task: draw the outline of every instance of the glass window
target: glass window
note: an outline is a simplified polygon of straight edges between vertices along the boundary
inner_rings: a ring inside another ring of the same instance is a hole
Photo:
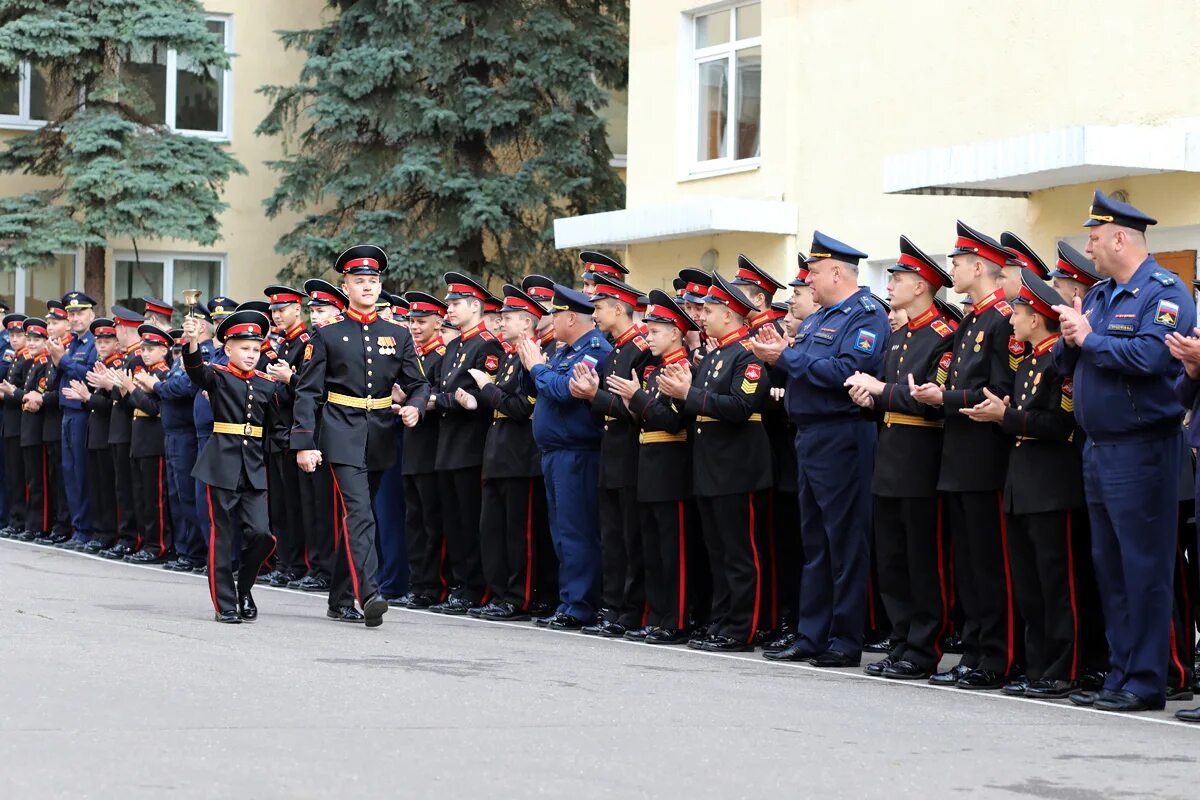
[[[730,10],[727,9],[695,17],[695,49],[701,49],[727,43],[730,39]]]
[[[20,116],[20,98],[21,76],[19,71],[5,71],[0,73],[0,114],[11,116]]]
[[[143,259],[139,261],[118,259],[115,264],[114,304],[120,305],[140,313],[144,312],[145,304],[141,297],[148,296],[162,298],[164,287],[164,262],[160,260],[149,260]]]
[[[186,259],[180,258],[173,261],[172,291],[175,296],[172,303],[181,317],[187,313],[187,308],[182,301],[183,293],[188,289],[199,289],[204,303],[221,294],[221,261],[210,259]]]
[[[168,50],[160,46],[131,48],[122,66],[125,81],[138,95],[128,101],[138,106],[147,104],[143,112],[149,120],[163,124],[167,123],[166,112],[167,77],[167,64]]]
[[[705,169],[716,169],[760,156],[761,90],[762,83],[761,8],[760,3],[744,3],[728,9],[694,17],[696,145],[696,160]]]
[[[186,56],[178,56],[176,66],[175,129],[213,132],[223,131],[224,126],[222,115],[224,80],[224,72],[213,68],[202,69]],[[226,39],[225,33],[226,23],[221,20],[209,20],[207,24],[210,32],[224,45]]]
[[[736,158],[741,159],[759,157],[759,137],[761,78],[761,48],[755,47],[737,51],[737,59],[736,98],[734,112],[737,124],[735,133],[736,151]]]
[[[14,311],[18,311],[18,306],[16,294],[16,283],[17,271],[12,269],[0,269],[0,297]]]
[[[728,97],[727,60],[723,60],[699,64],[699,142],[697,158],[700,162],[725,157],[727,153],[726,146]]]
[[[736,38],[740,40],[754,38],[761,35],[761,5],[757,4],[742,6],[736,9]]]
[[[26,269],[25,284],[24,313],[30,316],[44,316],[47,310],[46,302],[52,299],[59,300],[69,291],[75,288],[75,254],[58,254],[54,265],[37,269]]]

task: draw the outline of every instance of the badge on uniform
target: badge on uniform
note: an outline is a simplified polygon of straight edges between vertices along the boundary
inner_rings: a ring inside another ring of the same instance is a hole
[[[1073,379],[1070,377],[1063,378],[1061,392],[1062,392],[1061,407],[1063,411],[1069,412],[1073,413]]]
[[[761,375],[761,365],[757,364],[751,364],[746,367],[744,375],[745,379],[751,381],[757,381]]]
[[[1164,300],[1160,300],[1155,313],[1155,323],[1166,327],[1177,328],[1179,309],[1179,305],[1170,301]]]
[[[497,355],[488,355],[485,359],[485,370],[491,373],[496,372],[499,366],[499,360]]]
[[[310,343],[306,345],[303,357],[303,361],[307,361],[311,359],[313,351],[313,345]]]
[[[378,336],[377,341],[379,348],[379,353],[382,355],[391,355],[395,354],[395,341],[394,337],[388,336]]]
[[[948,370],[952,360],[953,354],[951,351],[947,351],[942,354],[939,360],[937,369],[935,382],[940,385],[944,385],[948,376]]]
[[[855,349],[867,353],[874,353],[877,341],[877,333],[866,329],[860,329],[857,333],[856,338]]]
[[[594,356],[590,355],[583,355],[582,361],[586,364],[588,368],[594,370],[600,360]]]

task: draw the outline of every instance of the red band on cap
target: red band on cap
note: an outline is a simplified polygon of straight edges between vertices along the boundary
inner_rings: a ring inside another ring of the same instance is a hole
[[[52,309],[48,309],[47,316],[52,318],[59,319],[63,319],[67,318],[67,314],[65,310],[54,308]]]
[[[301,301],[302,297],[298,294],[286,293],[278,293],[270,296],[270,303],[297,303]]]
[[[1075,280],[1087,286],[1091,286],[1095,284],[1097,280],[1078,269],[1076,266],[1063,259],[1059,259],[1056,264],[1056,267],[1067,273]]]
[[[524,311],[532,314],[539,318],[545,314],[544,310],[537,304],[520,297],[514,296],[509,296],[505,298],[502,311]]]
[[[1034,311],[1052,320],[1058,321],[1061,315],[1057,312],[1048,304],[1023,285],[1018,295],[1021,300],[1025,301],[1032,307]]]
[[[254,323],[246,323],[232,326],[223,334],[228,337],[243,333],[251,332],[257,335],[263,335],[262,325]]]
[[[114,321],[118,327],[131,327],[135,328],[140,326],[142,322],[138,320],[134,320],[119,318]]]
[[[449,294],[462,294],[469,295],[481,300],[485,300],[485,294],[478,289],[468,284],[451,283],[447,287]]]
[[[21,329],[23,326],[23,320],[14,320],[7,325],[7,329],[12,330],[17,329]]]
[[[532,287],[526,292],[532,297],[540,299],[552,299],[554,292],[552,288],[544,287]]]
[[[419,301],[417,301],[410,304],[410,311],[425,311],[435,313],[440,315],[442,312],[442,307],[436,304]]]
[[[619,279],[623,277],[624,273],[619,269],[611,265],[585,262],[585,271],[589,272],[605,274]]]
[[[666,318],[673,324],[683,332],[687,332],[688,328],[687,322],[684,319],[676,310],[666,306],[656,305],[649,305],[646,310],[645,315],[648,320],[655,321],[651,318]]]
[[[338,296],[324,291],[315,291],[310,294],[311,299],[324,301],[332,304],[342,309],[344,306],[343,300]]]
[[[923,260],[906,253],[902,253],[896,262],[900,265],[906,266],[914,270],[924,279],[936,287],[940,287],[946,283],[944,278],[927,263]]]
[[[636,306],[639,295],[635,292],[631,292],[620,288],[602,284],[598,284],[595,291],[595,295],[598,299],[602,297],[616,299],[631,305]]]
[[[708,296],[727,306],[733,311],[740,316],[744,316],[749,313],[750,309],[721,288],[718,284],[714,283],[708,290]]]
[[[37,334],[48,338],[48,332],[46,327],[36,325],[32,325],[25,328],[24,329],[27,334],[30,333]]]
[[[142,341],[160,344],[164,346],[169,346],[168,339],[163,335],[152,333],[143,333],[141,336]]]
[[[378,271],[381,267],[377,260],[369,258],[358,258],[348,261],[343,267],[343,272],[347,271],[353,268],[362,267],[367,267]]]
[[[737,270],[736,277],[749,282],[765,290],[773,289],[764,278],[754,271],[744,267],[741,267]]]
[[[981,257],[1003,267],[1008,259],[1008,255],[1005,251],[998,250],[982,242],[966,237],[958,237],[956,241],[956,248],[967,250],[973,252]]]
[[[709,287],[702,284],[688,282],[684,288],[685,293],[702,296],[707,294]]]
[[[115,336],[117,330],[112,326],[97,326],[93,331],[93,335],[98,336],[104,335],[105,336]]]

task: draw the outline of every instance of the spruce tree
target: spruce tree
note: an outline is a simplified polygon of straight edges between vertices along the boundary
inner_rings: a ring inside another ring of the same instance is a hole
[[[263,135],[286,135],[287,155],[269,165],[280,174],[280,183],[265,204],[270,217],[290,210],[303,216],[275,247],[289,259],[282,279],[323,272],[343,248],[366,240],[385,247],[395,267],[388,284],[393,288],[435,286],[446,269],[511,280],[532,270],[565,277],[574,269],[571,257],[554,249],[552,220],[560,217],[622,208],[625,188],[609,164],[611,157],[601,116],[609,87],[623,87],[627,68],[627,0],[330,0],[334,13],[322,28],[279,33],[285,46],[307,54],[296,85],[262,87],[273,107],[257,131]]]
[[[0,200],[0,238],[9,244],[0,254],[0,268],[35,267],[52,263],[55,251],[85,247],[85,291],[103,300],[105,247],[111,238],[172,238],[207,245],[219,239],[218,214],[226,207],[219,195],[230,174],[245,170],[219,143],[174,132],[163,125],[140,64],[156,62],[170,48],[196,73],[228,68],[224,43],[209,31],[198,0],[0,0],[0,70],[12,76],[24,61],[38,66],[48,78],[50,112],[43,128],[11,138],[0,156],[0,171],[45,176],[48,188]]]

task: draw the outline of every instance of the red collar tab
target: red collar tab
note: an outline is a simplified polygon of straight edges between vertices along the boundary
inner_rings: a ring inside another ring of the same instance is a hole
[[[303,322],[299,322],[285,333],[285,338],[289,341],[293,340],[305,332],[305,326]]]
[[[681,347],[673,351],[664,355],[662,358],[662,363],[664,366],[686,360],[687,358],[687,352],[685,348]]]
[[[378,319],[378,315],[375,309],[365,313],[359,312],[352,308],[347,308],[344,313],[353,321],[365,324],[369,324],[374,322]]]
[[[439,334],[432,339],[427,345],[418,345],[417,348],[419,356],[423,356],[435,350],[444,344],[443,340]]]
[[[744,339],[748,334],[748,329],[743,326],[725,336],[718,340],[717,345],[718,349],[722,348],[730,344]]]
[[[939,313],[936,307],[932,305],[925,311],[920,314],[915,318],[910,320],[907,327],[911,330],[916,330],[929,324],[935,319],[939,317]]]
[[[990,293],[981,300],[975,303],[973,307],[973,312],[976,317],[980,316],[985,311],[1000,301],[1005,299],[1005,293],[1003,287],[1000,287]]]
[[[630,327],[614,340],[614,346],[622,346],[632,340],[632,339],[641,332],[635,324]]]
[[[460,333],[460,337],[463,341],[467,341],[487,329],[483,322],[479,322],[468,330]]]
[[[554,332],[552,328],[546,331],[543,335],[538,338],[538,345],[544,345],[554,341]]]
[[[1032,353],[1035,356],[1039,356],[1049,351],[1061,338],[1061,334],[1056,332],[1052,334],[1034,346]]]
[[[118,351],[109,356],[103,363],[108,366],[110,366],[123,360],[125,354]]]
[[[770,308],[762,311],[758,311],[752,314],[747,320],[747,326],[752,329],[764,325],[772,320]]]

